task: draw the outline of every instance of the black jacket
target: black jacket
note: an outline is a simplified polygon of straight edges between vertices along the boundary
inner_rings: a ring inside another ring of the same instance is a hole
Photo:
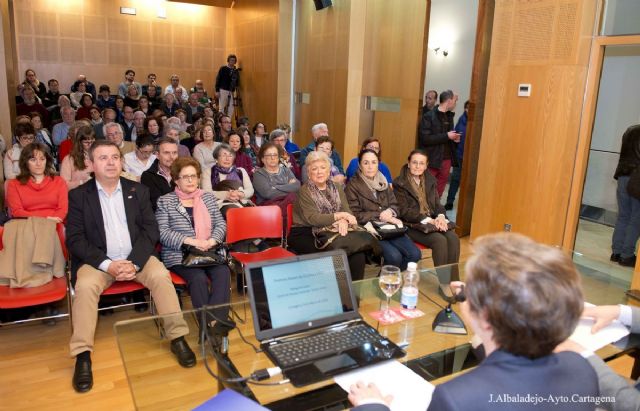
[[[403,221],[410,223],[418,223],[426,217],[436,218],[438,214],[445,214],[445,210],[440,201],[437,191],[437,180],[426,170],[424,174],[425,180],[425,190],[427,198],[427,203],[431,212],[431,215],[426,215],[420,214],[420,207],[419,200],[412,189],[410,180],[411,176],[407,165],[403,165],[400,174],[393,182],[393,190],[399,206],[399,218]]]
[[[175,182],[173,180],[169,183],[164,177],[158,174],[159,164],[159,159],[156,159],[149,169],[143,172],[141,176],[141,183],[149,189],[150,205],[155,213],[158,198],[174,190],[175,186]]]
[[[357,220],[358,224],[363,225],[370,221],[379,220],[379,216],[381,212],[389,208],[399,215],[398,203],[394,194],[390,187],[383,191],[377,191],[375,196],[360,174],[356,173],[349,181],[344,191],[348,201],[350,210]]]
[[[102,262],[108,258],[106,254],[107,250],[105,229],[99,196],[95,178],[69,192],[69,211],[67,216],[66,235],[66,244],[71,256],[71,264],[72,276],[74,280],[80,266],[88,264],[97,269]],[[132,250],[127,259],[142,268],[154,252],[159,236],[158,226],[149,199],[149,191],[144,185],[120,177],[128,228],[132,246]]]
[[[629,127],[623,134],[619,161],[614,176],[615,180],[620,176],[629,176],[637,166],[640,165],[640,124]]]
[[[430,168],[440,169],[444,158],[444,150],[449,150],[452,166],[458,166],[458,161],[456,156],[457,144],[449,139],[447,133],[454,129],[454,113],[450,111],[444,112],[449,119],[449,127],[445,129],[438,116],[438,106],[435,106],[432,110],[423,112],[421,118],[418,131],[419,139],[419,146],[427,152],[429,164]]]

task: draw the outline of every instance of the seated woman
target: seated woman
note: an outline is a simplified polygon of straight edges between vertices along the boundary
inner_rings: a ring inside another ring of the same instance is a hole
[[[7,201],[10,214],[13,218],[30,217],[34,216],[50,218],[59,223],[66,219],[68,208],[67,185],[61,177],[57,176],[53,164],[53,159],[47,151],[45,146],[39,143],[29,143],[22,149],[19,161],[19,172],[14,180],[7,181]]]
[[[67,134],[67,138],[61,142],[58,148],[58,152],[59,164],[62,164],[62,162],[70,153],[73,147],[74,140],[78,130],[82,127],[87,126],[92,127],[91,123],[86,120],[78,120],[73,123],[70,127]],[[95,127],[94,132],[95,134]]]
[[[44,127],[43,119],[41,114],[37,112],[31,112],[29,115],[36,134],[35,142],[43,144],[46,148],[49,154],[51,154],[54,160],[54,167],[56,162],[56,147],[53,141],[49,130]]]
[[[333,150],[333,141],[327,136],[320,136],[315,142],[315,151],[320,151],[324,153],[329,158],[330,164],[330,179],[335,183],[342,184],[346,184],[346,178],[340,171],[333,163],[331,159],[331,155]],[[302,172],[302,182],[305,183],[308,177],[306,173],[306,167],[303,167]]]
[[[151,117],[146,117],[144,121],[143,126],[146,134],[156,143],[162,138],[163,134],[163,125],[162,121],[158,118],[153,116]]]
[[[321,151],[312,151],[307,157],[305,163],[309,179],[300,189],[293,207],[293,224],[288,239],[289,246],[296,254],[305,254],[323,251],[316,246],[316,239],[321,233],[329,228],[338,234],[337,238],[323,250],[344,248],[348,255],[351,274],[353,280],[360,280],[364,278],[365,258],[365,253],[373,250],[373,254],[379,254],[379,246],[376,240],[366,231],[348,231],[358,225],[355,216],[351,213],[348,202],[341,185],[333,182],[329,177],[331,163],[327,155]]]
[[[393,224],[399,226],[403,224],[397,217],[399,213],[398,203],[389,183],[379,170],[378,154],[374,150],[364,149],[358,156],[360,164],[359,169],[353,178],[349,180],[345,193],[349,203],[349,207],[360,225],[375,221]],[[383,251],[384,263],[398,267],[402,270],[406,269],[409,262],[418,262],[421,258],[421,252],[405,233],[394,238],[379,241]]]
[[[15,179],[18,174],[20,174],[20,158],[23,148],[35,141],[35,131],[30,122],[25,123],[18,123],[15,128],[14,134],[17,141],[5,154],[3,160],[5,180]]]
[[[234,164],[235,154],[228,144],[222,143],[214,149],[214,156],[216,163],[213,167],[204,170],[202,174],[201,184],[203,191],[212,191],[220,201],[220,209],[224,217],[228,209],[234,207],[242,207],[252,204],[250,200],[254,193],[254,188],[246,170],[242,168],[237,168]]]
[[[231,130],[228,135],[225,142],[231,147],[235,154],[234,165],[239,168],[242,168],[246,170],[250,178],[253,178],[254,170],[253,164],[251,158],[246,154],[242,150],[242,144],[240,135],[237,131]]]
[[[124,99],[124,105],[130,107],[135,110],[138,106],[139,104],[140,94],[139,96],[137,87],[133,84],[130,84],[127,88],[127,93]]]
[[[271,142],[281,147],[280,154],[280,162],[285,166],[291,170],[291,171],[297,179],[302,179],[302,172],[299,165],[297,160],[292,156],[289,153],[286,149],[287,138],[287,134],[284,130],[280,129],[274,129],[270,134],[269,138]]]
[[[460,251],[460,243],[455,231],[448,228],[448,221],[445,216],[445,211],[437,194],[435,178],[427,171],[428,161],[426,153],[419,148],[411,152],[408,158],[408,163],[402,167],[400,174],[393,182],[393,189],[399,205],[399,218],[410,225],[408,234],[411,239],[431,249],[434,266],[439,266],[458,262]],[[451,279],[443,279],[447,283],[452,280],[457,280],[458,270],[454,269],[451,273]],[[436,230],[428,233],[420,229],[424,227],[432,227]]]
[[[213,125],[210,123],[204,123],[198,131],[200,138],[203,140],[195,146],[193,150],[193,157],[199,162],[201,167],[203,170],[210,169],[216,162],[214,158],[213,153],[216,148],[220,143],[215,141],[215,134]]]
[[[257,149],[256,150],[256,154],[258,150],[264,143],[268,141],[268,135],[265,124],[261,122],[259,122],[254,125],[252,130],[253,132],[253,143]]]
[[[80,106],[76,112],[76,120],[86,119],[88,120],[92,120],[90,111],[93,106],[94,108],[94,103],[92,95],[88,93],[84,93],[80,99]]]
[[[82,106],[81,101],[83,97],[87,92],[86,87],[86,83],[84,82],[79,82],[76,91],[69,94],[71,103],[71,104],[75,110]]]
[[[261,168],[257,169],[253,177],[253,183],[256,195],[256,203],[259,205],[277,205],[281,208],[284,221],[286,222],[287,205],[295,202],[296,194],[300,188],[300,183],[290,169],[280,163],[279,158],[282,153],[281,147],[273,143],[269,142],[262,145],[259,152],[260,160],[262,164]]]
[[[157,158],[154,154],[154,142],[152,138],[147,135],[142,135],[137,138],[136,143],[136,149],[132,152],[128,153],[124,155],[124,170],[133,176],[137,177],[137,181],[140,181],[140,177],[144,171],[150,168]]]
[[[197,268],[182,265],[183,258],[182,247],[186,245],[205,251],[225,241],[226,231],[226,224],[217,206],[217,199],[212,193],[204,192],[198,188],[201,171],[200,164],[192,158],[184,157],[175,160],[171,167],[171,175],[176,184],[175,190],[158,198],[156,214],[160,233],[160,241],[162,245],[161,258],[165,266],[186,280],[194,309],[204,306],[224,304],[230,302],[230,271],[227,265]],[[227,320],[228,308],[213,309],[215,319]],[[209,321],[205,324],[200,324],[201,328],[209,326]]]
[[[92,163],[89,159],[88,151],[95,140],[95,132],[92,126],[85,125],[78,128],[73,139],[73,145],[70,154],[64,158],[61,165],[60,176],[66,183],[69,190],[75,188],[91,179],[91,173],[93,172]]]
[[[477,367],[458,377],[436,386],[428,410],[440,411],[457,410],[470,410],[479,411],[500,409],[509,410],[539,409],[596,410],[595,400],[601,405],[597,375],[587,360],[575,352],[554,352],[557,346],[571,335],[579,321],[584,304],[579,274],[568,255],[559,249],[539,244],[524,236],[512,233],[501,233],[480,237],[473,242],[474,254],[466,265],[466,284],[454,283],[451,288],[463,291],[466,301],[461,304],[460,310],[466,323],[482,341],[486,357]],[[391,398],[382,396],[376,385],[359,382],[351,386],[349,399],[355,406],[354,411],[387,411]],[[525,401],[501,402],[500,398],[564,398],[573,399],[558,405]]]
[[[393,181],[392,176],[388,166],[381,161],[382,155],[381,145],[379,140],[375,138],[369,138],[364,140],[362,144],[360,149],[361,151],[367,149],[375,151],[377,153],[379,160],[378,166],[379,170],[384,176],[390,185]],[[358,171],[360,162],[358,157],[354,157],[350,162],[346,170],[346,175],[347,179],[351,179]]]
[[[241,151],[245,154],[251,159],[254,170],[257,166],[257,154],[259,150],[251,133],[247,127],[239,127],[237,131],[242,139],[242,147]]]

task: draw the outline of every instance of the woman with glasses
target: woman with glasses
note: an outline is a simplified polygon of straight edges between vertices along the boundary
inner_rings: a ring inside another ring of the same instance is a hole
[[[212,167],[203,171],[201,183],[204,191],[212,191],[218,199],[221,212],[225,217],[227,209],[235,207],[243,207],[252,204],[250,200],[254,193],[254,188],[247,172],[243,168],[239,168],[234,165],[235,153],[228,144],[222,143],[215,149],[213,155],[217,163]]]
[[[199,189],[201,169],[199,162],[192,158],[182,157],[175,160],[171,166],[171,176],[176,185],[175,190],[160,197],[157,203],[156,218],[158,222],[162,247],[161,258],[165,266],[186,280],[193,307],[198,308],[207,305],[220,305],[230,302],[230,271],[228,265],[217,265],[209,267],[187,267],[183,265],[183,246],[192,246],[204,252],[224,242],[226,234],[226,223],[217,207],[217,198],[211,193]],[[214,322],[227,319],[228,307],[210,310],[212,317],[203,324],[199,315],[200,327],[208,329]]]
[[[69,190],[75,188],[91,179],[91,173],[93,172],[92,163],[89,159],[88,153],[89,149],[95,140],[95,132],[92,126],[85,125],[80,127],[77,131],[73,139],[73,143],[71,151],[62,161],[60,175],[67,183]]]
[[[280,162],[280,157],[282,154],[282,149],[279,145],[269,142],[260,147],[259,156],[262,164],[261,168],[257,169],[253,177],[253,182],[256,195],[256,203],[259,205],[278,205],[282,211],[283,218],[286,218],[287,204],[293,204],[296,198],[296,194],[300,188],[300,183],[291,170]]]
[[[35,141],[35,130],[32,124],[30,122],[26,123],[20,123],[16,125],[15,132],[14,134],[17,141],[5,154],[3,161],[4,165],[4,172],[5,180],[15,179],[20,172],[19,160],[23,148]]]
[[[144,135],[136,139],[136,149],[132,152],[128,153],[124,155],[124,170],[137,178],[139,182],[141,174],[149,168],[150,168],[156,159],[154,152],[154,141],[150,136]]]

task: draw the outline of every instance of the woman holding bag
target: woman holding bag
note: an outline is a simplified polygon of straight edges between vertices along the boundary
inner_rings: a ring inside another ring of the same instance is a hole
[[[171,178],[177,183],[174,191],[158,198],[156,215],[160,233],[160,241],[162,245],[161,258],[165,266],[186,280],[194,308],[210,305],[227,304],[230,300],[230,271],[228,265],[216,265],[205,267],[188,267],[183,264],[183,246],[190,246],[202,251],[209,250],[224,242],[226,234],[226,224],[218,208],[215,196],[198,188],[201,171],[198,161],[190,157],[183,157],[175,160],[171,167]],[[215,321],[227,319],[228,307],[212,310]],[[201,328],[210,325],[208,320],[206,324],[200,324]]]
[[[377,153],[370,149],[363,149],[358,156],[359,169],[348,182],[345,192],[351,210],[360,225],[380,223],[385,223],[399,227],[403,226],[402,221],[397,217],[399,212],[397,200],[386,178],[379,170],[379,158]],[[393,230],[397,233],[387,238],[382,237],[379,242],[382,249],[385,264],[394,265],[405,271],[409,262],[418,262],[421,258],[421,252],[407,235],[399,230]]]
[[[309,152],[305,162],[308,178],[307,182],[301,187],[293,207],[293,224],[288,240],[289,246],[298,254],[304,254],[333,249],[345,249],[348,255],[351,274],[353,280],[360,280],[364,278],[365,258],[365,251],[380,255],[380,248],[377,240],[365,230],[357,226],[356,218],[351,212],[348,202],[341,185],[329,180],[331,164],[326,154],[320,151]]]

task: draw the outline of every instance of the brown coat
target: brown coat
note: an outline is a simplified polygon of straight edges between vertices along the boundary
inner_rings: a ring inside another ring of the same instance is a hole
[[[293,206],[293,226],[312,227],[323,227],[331,225],[335,222],[333,215],[319,212],[315,203],[312,198],[307,184],[304,184],[300,189],[296,200]],[[348,202],[343,190],[342,185],[336,184],[341,202],[341,207],[339,211],[351,213]]]
[[[64,277],[65,260],[56,228],[56,221],[40,217],[30,217],[26,219],[13,219],[4,226],[3,241],[4,248],[0,253],[0,284],[8,285],[12,288],[35,287],[48,283],[55,277]]]
[[[441,203],[436,189],[437,181],[427,170],[424,174],[425,180],[425,190],[427,199],[427,203],[431,212],[430,215],[424,215],[420,213],[420,207],[419,200],[412,188],[409,178],[411,178],[407,164],[401,169],[400,176],[393,181],[393,188],[399,207],[399,218],[403,221],[410,223],[418,223],[426,217],[436,218],[438,214],[445,214],[445,210]]]
[[[377,191],[375,196],[360,174],[356,173],[349,181],[346,187],[345,192],[351,210],[357,220],[358,224],[363,225],[370,221],[378,220],[381,212],[390,208],[397,214],[399,214],[398,203],[394,194],[390,187],[383,191]]]

